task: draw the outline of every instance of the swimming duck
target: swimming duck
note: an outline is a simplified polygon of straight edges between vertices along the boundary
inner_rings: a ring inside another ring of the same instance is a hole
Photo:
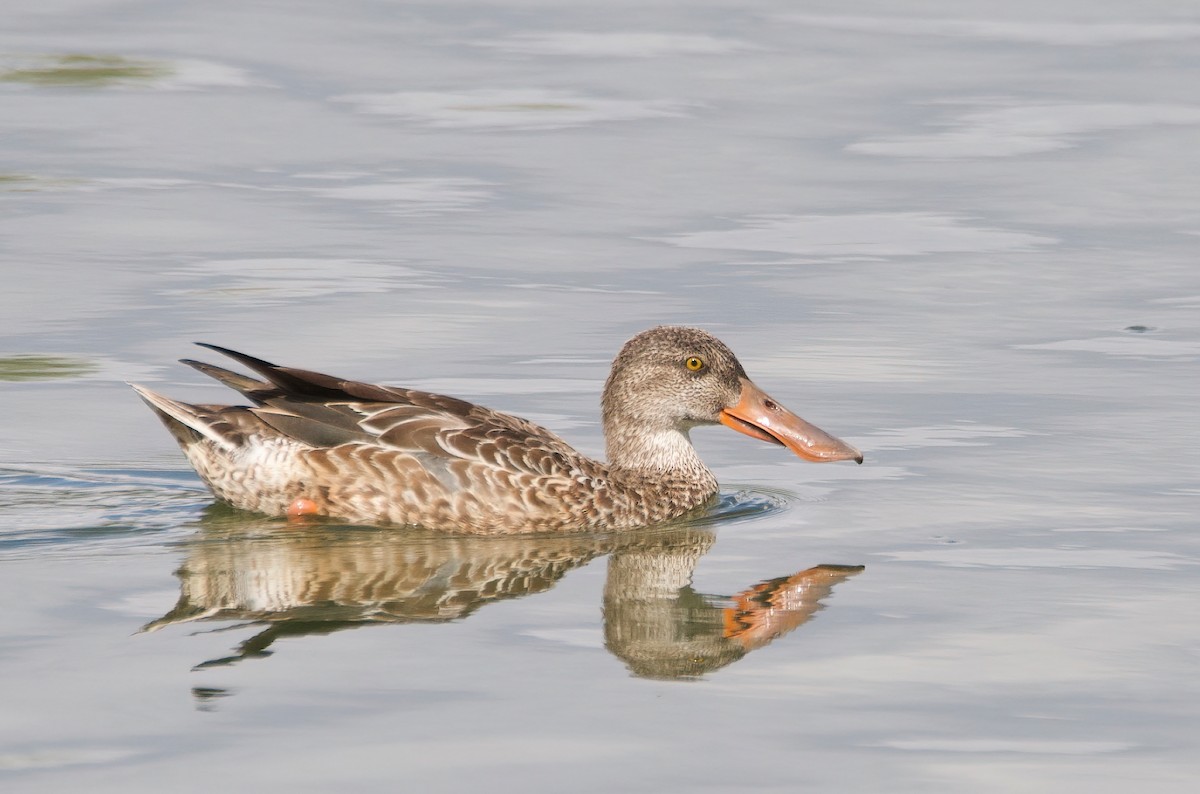
[[[188,459],[216,497],[242,509],[278,516],[322,515],[353,522],[411,525],[472,534],[624,530],[666,522],[703,505],[717,493],[718,483],[692,446],[688,432],[697,425],[723,424],[746,435],[783,446],[809,461],[863,460],[860,451],[799,418],[757,387],[727,345],[701,329],[660,325],[628,340],[614,361],[602,395],[602,415],[608,462],[589,459],[551,432],[529,421],[454,398],[405,388],[374,385],[275,364],[215,345],[201,345],[236,360],[266,380],[258,380],[215,365],[187,359],[182,362],[242,393],[254,406],[197,405],[180,402],[133,385],[178,441]]]

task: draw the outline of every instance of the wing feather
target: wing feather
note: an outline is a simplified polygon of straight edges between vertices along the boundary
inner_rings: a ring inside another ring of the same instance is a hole
[[[188,360],[184,362],[250,398],[258,407],[247,409],[271,431],[316,448],[329,448],[348,443],[413,455],[444,484],[463,482],[463,469],[455,460],[501,472],[540,476],[570,476],[586,460],[553,433],[529,421],[448,396],[411,389],[368,384],[307,370],[282,366],[213,344],[197,344],[232,358],[266,380],[262,382],[214,365]]]

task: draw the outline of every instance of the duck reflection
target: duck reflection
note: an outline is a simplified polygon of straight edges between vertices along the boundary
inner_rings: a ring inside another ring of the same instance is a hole
[[[820,565],[791,574],[760,582],[730,597],[697,593],[690,584],[694,568],[716,539],[710,531],[693,529],[641,540],[612,551],[604,593],[604,623],[606,647],[625,662],[630,671],[640,677],[664,679],[694,678],[723,667],[807,622],[818,612],[836,584],[862,571],[864,566]]]
[[[235,627],[264,623],[264,630],[239,644],[233,654],[199,664],[197,669],[234,663],[243,659],[271,655],[270,646],[279,638],[329,633],[374,623],[436,623],[463,619],[490,602],[544,592],[572,570],[606,554],[610,556],[603,600],[606,647],[637,676],[668,679],[693,678],[727,665],[810,620],[834,585],[861,571],[863,566],[822,565],[758,583],[733,596],[703,595],[690,586],[695,566],[716,540],[712,532],[696,525],[607,535],[466,537],[339,527],[297,526],[214,507],[189,545],[186,559],[177,573],[182,595],[172,611],[143,627],[148,631],[190,621],[237,621]]]

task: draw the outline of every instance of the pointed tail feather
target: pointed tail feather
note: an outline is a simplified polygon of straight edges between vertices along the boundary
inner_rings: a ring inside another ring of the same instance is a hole
[[[299,400],[320,402],[341,401],[408,402],[403,390],[397,391],[381,386],[349,380],[314,371],[277,365],[230,349],[207,343],[197,342],[198,345],[233,358],[270,382],[274,389],[263,387],[261,391],[246,393],[241,386],[249,386],[249,380],[235,374],[230,381],[227,370],[206,365],[208,369],[198,368],[244,393],[261,405],[272,402],[272,398],[281,397],[291,401]]]
[[[243,364],[254,371],[267,376],[270,371],[278,368],[278,365],[228,348],[205,342],[194,342],[197,345],[229,357]]]
[[[188,446],[206,438],[222,448],[231,449],[236,448],[241,435],[225,421],[216,416],[211,412],[196,406],[176,401],[156,393],[142,386],[130,383],[129,384],[148,405],[155,411],[171,433],[177,438],[181,445]]]
[[[271,383],[254,379],[219,366],[191,359],[181,359],[180,362],[191,367],[254,400],[253,392],[264,392],[272,389]]]
[[[197,342],[196,344],[232,358],[266,379],[284,393],[289,395],[322,398],[334,398],[346,396],[342,387],[349,382],[332,376],[306,370],[280,366],[234,350],[207,343]]]

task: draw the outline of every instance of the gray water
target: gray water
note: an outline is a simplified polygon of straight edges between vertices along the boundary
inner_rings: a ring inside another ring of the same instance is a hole
[[[0,786],[6,791],[408,790],[592,791],[1193,792],[1200,774],[1198,503],[1200,499],[1200,219],[1199,10],[1180,2],[668,2],[206,3],[16,0],[0,25],[0,517]],[[231,396],[175,360],[212,341],[287,364],[455,394],[544,423],[590,455],[603,452],[597,401],[610,359],[627,336],[658,323],[699,324],[725,339],[761,386],[806,418],[866,451],[866,464],[813,465],[721,428],[696,430],[694,440],[724,485],[722,501],[703,522],[621,536],[466,540],[392,529],[295,526],[215,507],[167,434],[124,384],[130,380],[196,402]]]

